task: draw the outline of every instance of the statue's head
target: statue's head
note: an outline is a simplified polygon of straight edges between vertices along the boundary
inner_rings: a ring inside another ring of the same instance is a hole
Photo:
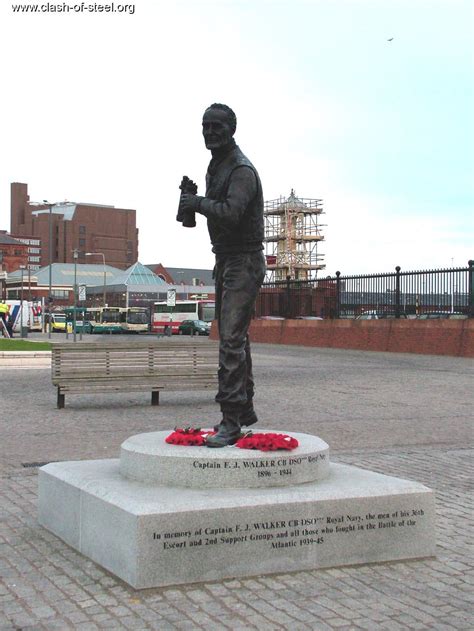
[[[206,148],[210,150],[217,150],[229,144],[236,130],[237,120],[235,114],[231,108],[224,104],[214,103],[206,109],[203,116],[202,129],[205,142]]]

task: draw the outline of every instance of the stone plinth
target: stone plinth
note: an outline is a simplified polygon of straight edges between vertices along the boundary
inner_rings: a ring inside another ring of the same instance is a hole
[[[346,465],[331,464],[323,477],[304,483],[292,484],[293,470],[304,471],[307,465],[289,465],[290,458],[299,459],[302,446],[293,451],[272,453],[271,458],[289,460],[285,468],[291,472],[274,477],[285,478],[287,486],[275,486],[272,475],[256,476],[259,488],[218,488],[205,484],[191,488],[133,480],[121,474],[124,466],[117,460],[104,460],[52,463],[39,470],[39,522],[74,548],[136,588],[143,588],[282,572],[431,556],[435,554],[434,517],[434,493],[419,483],[386,476]],[[218,463],[244,461],[232,455],[237,448],[208,450],[201,457],[199,448],[169,447],[177,451],[193,449],[198,463],[201,458]],[[190,471],[193,485],[199,472],[218,477],[229,467],[212,468],[189,467],[189,463],[183,467]],[[242,450],[249,463],[253,458],[268,459],[270,455]],[[143,441],[133,441],[124,443],[125,452]],[[284,470],[281,464],[260,469]],[[125,464],[128,473],[134,469]],[[308,436],[308,445],[315,444]]]
[[[282,450],[275,452],[266,452],[229,447],[224,449],[210,449],[206,447],[187,447],[168,444],[164,441],[170,432],[154,432],[132,436],[121,445],[120,472],[124,477],[134,480],[161,485],[203,489],[218,488],[248,488],[282,486],[305,483],[322,479],[329,474],[329,446],[317,437],[306,434],[296,433],[290,434],[300,442],[298,448],[290,452]]]

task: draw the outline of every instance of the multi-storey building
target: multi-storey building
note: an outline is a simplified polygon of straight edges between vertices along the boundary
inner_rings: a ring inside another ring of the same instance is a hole
[[[30,270],[37,270],[40,268],[41,252],[41,242],[39,238],[32,237],[18,236],[11,234],[10,236],[27,246],[27,263],[26,267]]]
[[[57,203],[41,202],[30,202],[27,183],[11,183],[11,234],[18,238],[40,240],[38,265],[42,267],[51,263],[73,263],[73,250],[78,249],[78,263],[96,263],[102,259],[107,264],[124,270],[138,260],[138,231],[136,227],[136,210],[117,208],[110,206],[87,203],[63,202]],[[89,258],[88,253],[96,256]]]

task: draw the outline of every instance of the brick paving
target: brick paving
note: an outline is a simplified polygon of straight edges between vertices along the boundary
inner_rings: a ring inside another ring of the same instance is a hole
[[[263,427],[316,433],[331,445],[332,460],[418,481],[437,490],[437,558],[281,574],[140,591],[135,591],[37,525],[37,469],[21,465],[56,460],[116,457],[121,442],[131,434],[169,428],[177,424],[205,419],[209,425],[218,419],[218,411],[207,393],[163,393],[159,408],[151,408],[147,394],[71,396],[64,410],[55,409],[55,393],[48,369],[1,369],[0,466],[0,630],[8,631],[124,629],[193,630],[357,629],[376,630],[431,629],[474,629],[473,558],[470,554],[473,509],[472,482],[472,361],[460,358],[262,345],[254,347],[258,407]]]

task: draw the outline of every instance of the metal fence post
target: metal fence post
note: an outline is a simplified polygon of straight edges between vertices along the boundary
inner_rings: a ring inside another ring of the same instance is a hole
[[[286,277],[286,308],[285,319],[289,319],[291,315],[290,308],[290,282],[291,278],[289,274]]]
[[[468,271],[468,314],[470,318],[474,318],[474,260],[469,260],[468,263],[469,268]]]
[[[341,275],[340,271],[336,271],[336,311],[335,315],[336,319],[340,319],[340,275]]]
[[[400,317],[400,272],[401,268],[400,266],[396,266],[395,271],[396,269],[396,273],[395,296],[395,318],[399,319]]]

